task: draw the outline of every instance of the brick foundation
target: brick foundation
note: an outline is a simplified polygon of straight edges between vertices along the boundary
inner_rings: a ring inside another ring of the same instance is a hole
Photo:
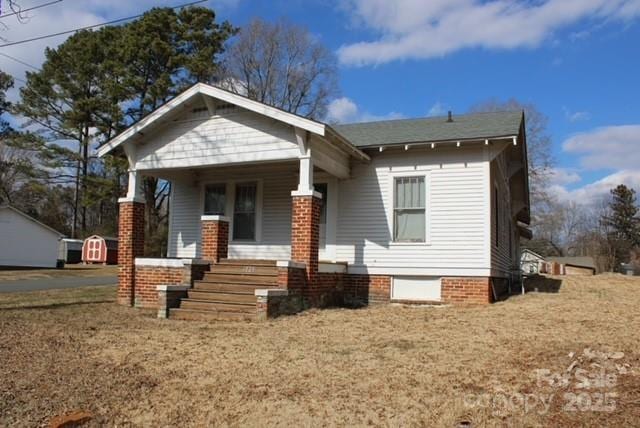
[[[493,302],[491,284],[491,278],[487,277],[444,277],[441,282],[442,292],[442,300],[447,303],[482,304],[487,304]]]
[[[118,249],[118,279],[117,302],[122,305],[134,305],[135,274],[135,258],[143,256],[144,246],[144,216],[145,204],[140,202],[126,200],[120,202],[119,210]]]
[[[386,275],[349,274],[345,276],[343,297],[345,304],[352,306],[357,306],[381,303],[389,303],[391,294],[391,277]]]
[[[229,225],[229,221],[226,217],[218,216],[201,216],[201,252],[203,260],[208,260],[213,263],[217,263],[222,259],[228,257]]]
[[[143,259],[136,260],[135,273],[134,306],[145,308],[159,308],[159,295],[157,287],[160,285],[185,285],[191,287],[194,281],[202,279],[209,266],[208,264],[195,262],[189,259]]]
[[[149,266],[143,266],[137,265],[135,272],[135,289],[134,306],[145,308],[156,308],[158,305],[158,297],[157,286],[162,284],[171,285],[179,285],[183,284],[184,271],[182,267],[178,268]]]

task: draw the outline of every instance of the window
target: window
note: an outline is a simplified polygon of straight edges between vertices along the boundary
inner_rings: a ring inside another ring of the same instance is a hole
[[[256,234],[256,209],[257,183],[240,183],[236,185],[235,199],[233,219],[233,240],[255,240]]]
[[[425,176],[419,176],[417,177],[398,177],[394,179],[394,241],[399,242],[425,242],[426,222],[426,202]]]
[[[204,215],[225,215],[226,197],[226,184],[212,184],[205,187],[205,198]]]

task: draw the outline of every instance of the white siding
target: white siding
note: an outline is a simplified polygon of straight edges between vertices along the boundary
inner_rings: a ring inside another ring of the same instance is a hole
[[[437,276],[470,275],[490,276],[490,182],[489,165],[482,148],[463,148],[457,149],[412,149],[408,151],[390,150],[373,154],[371,164],[353,164],[351,179],[337,180],[337,215],[335,260],[348,262],[351,273],[366,272],[410,276],[414,275]],[[199,257],[200,226],[203,186],[208,182],[261,180],[263,191],[262,240],[255,243],[230,243],[229,257],[247,258],[288,259],[290,255],[291,190],[296,189],[298,169],[296,162],[275,165],[230,167],[204,170],[199,174],[197,185],[174,182],[172,204],[169,257]],[[395,244],[391,242],[392,204],[391,184],[394,174],[414,173],[427,176],[428,199],[427,204],[428,244]]]
[[[373,273],[442,275],[467,274],[471,275],[488,274],[488,260],[484,226],[488,218],[485,206],[488,175],[482,149],[465,148],[454,150],[411,149],[407,152],[390,150],[374,156],[371,164],[353,166],[352,179],[340,181],[340,194],[337,239],[337,259],[350,263],[350,272],[366,271]],[[418,175],[427,173],[427,225],[428,244],[392,244],[392,199],[391,184],[394,173],[405,173],[409,171]]]
[[[46,267],[56,267],[59,241],[59,235],[8,208],[0,208],[0,265],[7,266]]]
[[[147,137],[149,142],[136,146],[136,170],[188,167],[260,161],[269,161],[298,158],[299,152],[292,127],[246,110],[237,109],[227,114],[213,116],[198,114],[190,114],[171,122]]]
[[[251,243],[231,242],[229,246],[229,258],[290,259],[291,191],[297,187],[297,163],[263,166],[212,169],[202,173],[199,184],[175,181],[172,188],[171,217],[169,236],[169,257],[200,257],[200,217],[203,212],[203,189],[207,182],[221,182],[232,183],[246,181],[261,180],[262,196],[261,236],[259,242]]]

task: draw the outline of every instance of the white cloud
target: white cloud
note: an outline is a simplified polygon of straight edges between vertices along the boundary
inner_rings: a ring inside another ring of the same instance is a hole
[[[550,182],[554,185],[562,185],[562,186],[579,182],[581,181],[581,176],[575,171],[569,169],[563,168],[553,168],[550,172]]]
[[[584,204],[600,201],[603,196],[608,195],[610,190],[621,183],[640,191],[640,132],[640,125],[625,125],[623,126],[608,126],[577,134],[567,139],[562,146],[565,153],[577,158],[580,169],[557,168],[552,170],[549,189],[550,193],[562,200],[569,200]],[[593,182],[575,186],[583,181],[582,176],[586,170],[595,171],[615,171]]]
[[[624,184],[640,192],[640,170],[622,170],[606,176],[596,181],[575,189],[568,191],[566,187],[559,185],[554,185],[550,187],[551,192],[563,200],[571,200],[581,204],[587,204],[599,201],[605,196],[609,194],[611,189],[614,188],[620,184]]]
[[[577,134],[567,139],[563,144],[563,150],[568,153],[577,155],[583,168],[594,170],[610,169],[619,170],[633,170],[640,169],[640,125],[624,125],[622,126],[611,126],[599,128],[591,131]]]
[[[586,19],[602,21],[611,20],[630,20],[640,17],[640,0],[562,0],[518,1],[496,0],[487,1],[477,0],[343,0],[342,9],[348,11],[355,22],[375,31],[379,36],[377,40],[359,42],[343,46],[337,51],[342,64],[355,65],[379,64],[402,59],[420,59],[436,57],[467,48],[509,49],[538,46],[555,32]]]
[[[585,111],[572,111],[569,109],[565,107],[563,107],[564,114],[566,119],[571,122],[587,121],[591,118],[591,114],[589,112]]]
[[[334,100],[329,104],[326,121],[332,123],[345,123],[366,122],[382,120],[397,119],[404,117],[401,113],[391,112],[385,115],[377,115],[361,110],[354,101],[346,97],[342,97]]]
[[[432,117],[445,115],[447,113],[448,107],[439,101],[432,105],[427,114],[427,116]]]

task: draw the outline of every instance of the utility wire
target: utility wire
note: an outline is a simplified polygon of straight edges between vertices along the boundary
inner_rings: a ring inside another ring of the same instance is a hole
[[[0,45],[0,48],[5,47],[26,43],[39,40],[58,36],[72,33],[84,30],[118,23],[138,18],[144,15],[144,13],[132,16],[101,23],[56,33],[47,35],[40,36],[32,38],[19,41],[11,42]],[[170,8],[173,9],[177,9],[186,7],[197,4],[205,2],[209,0],[199,0],[196,1],[180,5]]]
[[[0,56],[2,56],[12,60],[16,62],[31,68],[38,71],[41,69],[28,63],[19,59],[9,55],[2,52],[0,52]]]
[[[64,0],[55,0],[47,3],[42,4],[38,5],[28,8],[19,10],[11,13],[0,15],[0,19],[3,18],[15,15],[18,15],[24,12],[41,8],[62,2]]]

